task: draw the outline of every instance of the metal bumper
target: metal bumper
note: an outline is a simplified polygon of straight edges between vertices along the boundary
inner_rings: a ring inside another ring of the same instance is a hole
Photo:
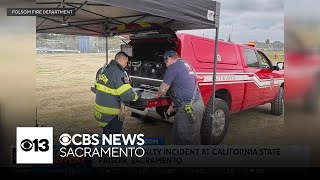
[[[158,115],[156,109],[157,108],[146,108],[143,110],[136,109],[131,107],[127,107],[128,110],[134,113],[138,114],[142,116],[146,116],[149,115],[154,116],[155,114]]]
[[[140,115],[145,116],[153,109],[151,108],[146,108],[142,111],[143,110],[134,109],[136,108],[127,107],[128,110],[132,112]]]

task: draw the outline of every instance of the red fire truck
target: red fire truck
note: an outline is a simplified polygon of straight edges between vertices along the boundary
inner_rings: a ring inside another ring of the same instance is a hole
[[[271,103],[271,113],[275,115],[281,115],[283,111],[284,81],[284,70],[280,68],[280,64],[274,65],[263,52],[256,48],[251,44],[243,45],[220,41],[218,43],[216,86],[214,108],[214,112],[215,118],[211,119],[212,99],[212,90],[214,46],[214,40],[187,34],[163,33],[151,33],[147,33],[137,34],[131,37],[128,44],[122,46],[122,50],[128,53],[131,57],[128,64],[127,71],[131,78],[133,86],[142,92],[142,97],[136,102],[130,104],[128,107],[134,117],[143,117],[154,111],[160,115],[171,102],[170,98],[166,97],[159,99],[154,99],[163,78],[166,68],[161,56],[166,50],[172,49],[177,51],[181,57],[189,63],[195,68],[200,89],[206,108],[202,122],[201,133],[203,144],[217,144],[222,141],[227,131],[229,123],[229,114],[268,103]]]

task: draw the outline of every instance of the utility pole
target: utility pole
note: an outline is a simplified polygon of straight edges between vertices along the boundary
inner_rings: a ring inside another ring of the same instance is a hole
[[[229,33],[228,42],[232,42],[231,39],[231,33]]]

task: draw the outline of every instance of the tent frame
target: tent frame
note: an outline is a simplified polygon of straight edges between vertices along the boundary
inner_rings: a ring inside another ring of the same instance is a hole
[[[85,6],[110,6],[110,5],[95,3],[89,3],[87,0],[82,3],[77,3],[67,2],[67,4],[64,0],[61,2],[54,1],[50,2],[36,2],[36,4],[51,5],[49,4],[55,5],[59,5],[55,8],[59,8],[62,5],[64,9],[66,5],[67,6],[75,8],[75,12],[80,11],[80,10],[97,16],[102,17],[102,18],[87,20],[70,22],[67,24],[64,23],[72,17],[72,16],[67,17],[63,16],[63,22],[53,19],[49,17],[36,16],[44,20],[36,27],[36,31],[39,32],[47,30],[64,28],[73,27],[77,28],[91,32],[97,33],[102,36],[106,37],[106,63],[108,63],[108,36],[104,28],[104,32],[93,30],[82,26],[98,24],[106,23],[115,25],[119,25],[133,23],[146,17],[151,16],[163,18],[169,20],[163,24],[166,25],[175,21],[175,19],[168,18],[160,16],[153,15],[148,13],[136,15],[115,17],[111,18],[82,8]],[[214,106],[216,86],[217,56],[218,52],[219,26],[219,17],[213,21],[213,26],[215,30],[215,38],[214,55],[213,60],[214,58],[213,68],[212,101],[213,105],[212,106],[212,112],[211,116],[213,121],[215,111]],[[42,24],[47,21],[57,22],[60,26],[46,28],[40,28]],[[137,17],[136,19],[128,23],[121,22],[121,21],[117,19],[126,18],[130,18],[133,17]],[[62,24],[66,24],[63,27]],[[219,10],[220,12],[220,5]]]

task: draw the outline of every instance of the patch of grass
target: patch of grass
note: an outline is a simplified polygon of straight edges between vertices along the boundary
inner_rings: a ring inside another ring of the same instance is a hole
[[[278,62],[283,62],[284,60],[284,51],[267,51],[269,52],[265,52],[268,57],[271,61],[275,63]]]

